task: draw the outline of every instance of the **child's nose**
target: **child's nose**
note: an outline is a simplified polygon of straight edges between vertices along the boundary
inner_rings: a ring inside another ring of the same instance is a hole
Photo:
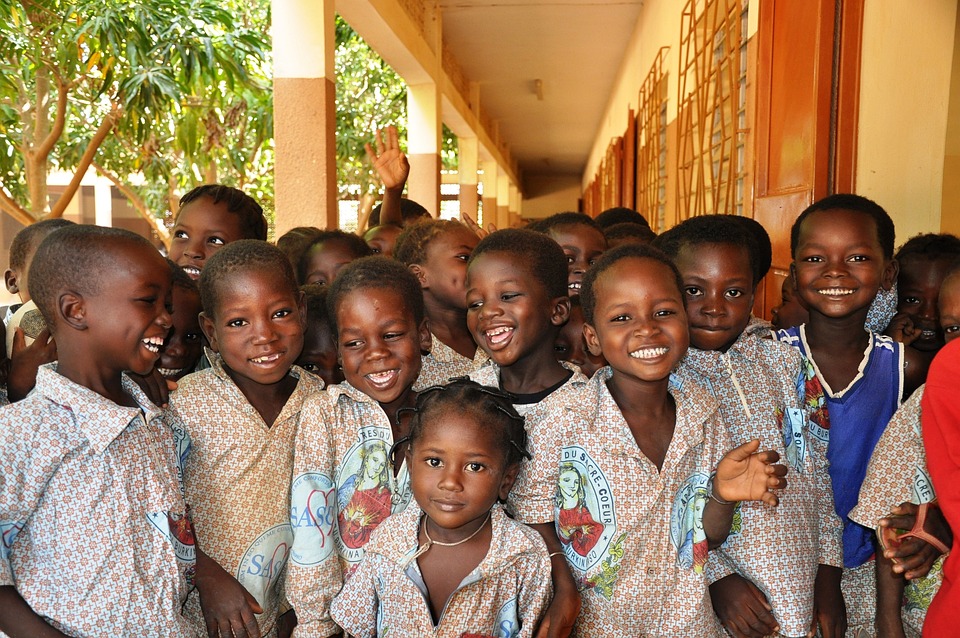
[[[460,473],[457,468],[446,468],[441,477],[439,484],[440,489],[448,491],[462,491],[462,483]]]

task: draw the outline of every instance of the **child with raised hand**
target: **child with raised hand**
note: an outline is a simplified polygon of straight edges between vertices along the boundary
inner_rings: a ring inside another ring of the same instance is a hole
[[[300,287],[305,297],[306,321],[306,329],[304,335],[304,346],[295,364],[321,378],[326,386],[338,384],[345,379],[337,359],[337,350],[334,330],[326,310],[327,291],[326,287],[315,284]]]
[[[291,543],[289,487],[292,474],[294,437],[302,422],[304,400],[322,390],[322,381],[293,365],[302,350],[305,318],[302,298],[287,258],[278,248],[259,240],[237,240],[217,252],[206,264],[199,281],[202,304],[201,326],[210,345],[210,368],[183,377],[170,400],[169,422],[178,435],[185,458],[183,472],[186,496],[202,542],[197,567],[197,596],[190,596],[184,610],[199,635],[276,635],[279,616],[289,611],[283,592],[284,569]]]
[[[921,428],[921,407],[925,386],[921,386],[894,414],[873,450],[856,506],[850,513],[851,519],[867,527],[876,528],[878,542],[876,563],[877,585],[877,630],[881,636],[920,637],[927,610],[943,579],[941,557],[952,544],[953,535],[940,509],[930,476]],[[937,330],[948,344],[960,335],[960,267],[955,263],[943,276],[936,307],[939,316]]]
[[[372,533],[389,515],[405,508],[411,496],[403,446],[393,455],[389,454],[395,443],[408,434],[409,419],[398,419],[401,408],[414,407],[417,395],[414,386],[421,368],[421,351],[430,349],[430,334],[426,324],[421,288],[413,274],[398,262],[378,255],[356,260],[341,271],[327,293],[327,310],[335,331],[338,354],[345,381],[308,400],[296,441],[290,517],[295,532],[285,591],[300,620],[295,636],[328,636],[338,631],[329,616],[330,601],[359,563]]]
[[[939,327],[937,302],[940,288],[947,271],[960,257],[960,238],[949,234],[923,234],[911,238],[897,252],[895,256],[899,269],[897,280],[897,312],[885,333],[920,353],[924,369],[944,344],[944,336]]]
[[[567,294],[567,270],[563,251],[556,242],[544,234],[522,229],[505,229],[491,233],[479,243],[470,258],[467,275],[467,321],[475,340],[494,363],[472,373],[471,378],[485,385],[496,386],[514,395],[514,405],[525,418],[532,461],[521,470],[507,507],[520,521],[531,525],[540,532],[553,555],[555,600],[544,621],[543,635],[567,635],[579,609],[579,596],[566,563],[558,552],[561,548],[554,524],[554,497],[556,467],[549,455],[553,447],[552,433],[571,423],[583,423],[588,417],[591,397],[586,376],[574,366],[558,362],[553,346],[562,326],[568,320],[570,304]]]
[[[733,636],[802,636],[819,632],[823,636],[843,636],[845,612],[840,591],[842,524],[835,512],[826,460],[829,426],[822,412],[823,392],[809,365],[794,348],[747,330],[762,267],[758,269],[756,243],[735,218],[711,215],[691,218],[659,236],[655,243],[675,262],[682,278],[690,335],[690,347],[676,374],[710,390],[718,405],[722,421],[735,446],[758,438],[763,448],[776,450],[792,468],[789,487],[780,494],[780,504],[775,512],[756,503],[742,503],[737,530],[713,553],[705,571],[715,612]]]
[[[357,235],[338,230],[330,230],[316,233],[303,249],[296,269],[297,279],[300,285],[318,284],[324,286],[330,285],[340,270],[349,263],[357,259],[373,254],[368,245]]]
[[[917,352],[865,328],[866,317],[880,289],[891,289],[897,269],[893,256],[895,228],[888,214],[876,203],[854,194],[832,195],[811,205],[797,218],[791,230],[792,274],[795,279],[797,293],[809,311],[809,321],[801,327],[778,331],[776,337],[799,349],[812,363],[825,392],[830,422],[830,440],[827,454],[836,510],[843,523],[844,572],[842,586],[848,612],[848,626],[851,631],[874,631],[876,588],[873,530],[849,520],[848,515],[856,503],[869,458],[886,425],[905,397],[922,382],[922,370]]]
[[[428,327],[432,336],[432,350],[423,357],[421,373],[417,383],[418,388],[447,382],[452,378],[466,375],[482,366],[489,358],[476,344],[467,324],[466,285],[467,262],[478,241],[477,235],[461,223],[448,220],[429,220],[406,228],[398,239],[394,257],[409,268],[422,287]]]
[[[157,408],[127,376],[125,370],[147,375],[152,370],[171,321],[169,312],[171,275],[165,260],[147,240],[126,230],[88,226],[71,226],[50,234],[37,250],[30,271],[29,291],[58,344],[58,362],[40,367],[34,392],[21,401],[0,411],[0,596],[0,631],[10,636],[194,636],[180,609],[190,587],[194,566],[194,539],[180,482],[173,435]]]
[[[530,229],[547,234],[559,244],[563,250],[568,266],[568,294],[573,297],[579,294],[582,279],[586,271],[607,248],[607,240],[602,230],[595,220],[582,213],[570,212],[564,212],[555,214],[531,224]]]
[[[197,282],[190,278],[183,269],[168,259],[173,278],[172,297],[172,326],[165,339],[156,368],[164,378],[176,381],[195,370],[203,354],[203,349],[206,342],[200,326],[199,315],[202,311],[199,289]]]
[[[332,616],[348,635],[361,638],[389,635],[414,636],[418,635],[531,637],[550,598],[550,559],[543,541],[535,531],[509,518],[498,504],[506,499],[526,453],[524,423],[503,392],[465,380],[458,380],[421,391],[412,420],[406,454],[415,503],[387,519],[368,542],[361,564],[332,603]]]
[[[579,296],[575,296],[570,299],[571,305],[569,318],[560,331],[554,343],[554,349],[558,360],[568,362],[578,367],[587,377],[591,377],[599,369],[605,366],[606,362],[602,356],[592,354],[587,347],[583,333],[584,318]]]
[[[180,208],[175,218],[169,250],[169,257],[186,271],[191,278],[198,280],[207,260],[225,245],[240,239],[251,239],[266,240],[268,225],[261,206],[251,197],[239,189],[217,184],[205,184],[192,189],[180,199]]]
[[[775,506],[778,490],[786,486],[784,465],[772,465],[780,456],[774,451],[759,452],[757,439],[732,450],[712,394],[692,381],[675,379],[671,375],[687,351],[689,335],[680,275],[667,257],[648,245],[625,245],[604,254],[586,275],[581,295],[586,322],[584,330],[591,352],[604,355],[610,366],[597,372],[590,382],[597,395],[590,420],[559,432],[551,461],[560,468],[556,519],[561,537],[575,538],[575,530],[565,529],[566,494],[578,490],[576,528],[591,535],[563,546],[583,595],[583,607],[576,626],[576,635],[621,638],[640,636],[720,636],[724,633],[710,607],[703,570],[710,548],[717,547],[729,535],[737,501],[761,500]]]

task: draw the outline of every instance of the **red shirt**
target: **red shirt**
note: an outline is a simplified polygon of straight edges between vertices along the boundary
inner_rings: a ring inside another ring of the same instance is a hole
[[[957,396],[957,381],[960,377],[960,339],[945,346],[935,358],[929,370],[925,392],[921,403],[923,436],[927,455],[928,469],[942,510],[954,533],[953,547],[943,566],[943,583],[928,611],[923,631],[924,637],[938,637],[954,635],[956,628],[956,610],[960,602],[960,588],[956,588],[960,575],[960,534],[956,533],[960,528],[960,400]]]

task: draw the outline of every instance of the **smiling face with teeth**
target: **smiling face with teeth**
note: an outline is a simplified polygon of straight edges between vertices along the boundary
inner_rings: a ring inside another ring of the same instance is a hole
[[[397,406],[411,405],[415,396],[411,388],[421,372],[421,351],[430,351],[431,339],[425,320],[418,325],[412,309],[397,289],[366,287],[349,290],[336,303],[337,346],[345,380],[391,412]]]
[[[193,371],[203,351],[203,336],[199,321],[199,314],[202,310],[198,290],[185,288],[179,285],[174,285],[172,295],[173,306],[172,326],[165,340],[158,363],[158,369],[164,377],[176,380]]]
[[[598,275],[591,290],[595,300],[592,323],[584,325],[584,333],[591,352],[603,355],[612,368],[611,391],[618,397],[616,388],[622,393],[630,392],[629,388],[652,383],[665,386],[671,373],[686,353],[689,343],[687,320],[684,304],[674,273],[668,265],[654,258],[629,256],[618,260]]]
[[[291,282],[284,286],[284,274],[259,268],[240,267],[223,274],[216,283],[216,306],[213,312],[200,314],[201,326],[211,348],[221,355],[226,372],[251,402],[250,397],[264,392],[263,387],[289,381],[288,373],[302,350],[305,318],[302,295]]]
[[[229,211],[226,202],[213,203],[213,199],[209,197],[201,197],[185,205],[180,211],[171,233],[171,242],[169,252],[170,259],[182,267],[192,279],[198,280],[205,262],[226,244],[244,238],[241,219],[238,215]]]
[[[797,293],[809,310],[813,324],[815,315],[832,318],[856,317],[861,324],[880,288],[890,289],[896,276],[896,262],[885,258],[879,239],[876,223],[865,213],[844,209],[817,210],[804,219],[799,229],[792,267]]]
[[[568,288],[570,296],[579,296],[583,277],[586,271],[600,256],[607,248],[607,241],[602,232],[585,224],[566,224],[553,227],[547,232],[562,248],[568,263]]]
[[[944,336],[939,324],[938,298],[942,284],[951,264],[951,259],[946,257],[933,259],[918,255],[912,255],[900,260],[900,269],[897,281],[898,303],[897,309],[899,314],[910,317],[913,327],[921,331],[920,336],[909,345],[915,349],[929,354],[936,352],[945,344]]]

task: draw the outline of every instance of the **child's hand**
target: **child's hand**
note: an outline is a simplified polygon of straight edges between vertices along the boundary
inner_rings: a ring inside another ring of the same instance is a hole
[[[914,325],[911,317],[905,313],[901,312],[894,315],[884,333],[893,339],[906,345],[909,345],[915,341],[922,335],[922,331]]]
[[[209,638],[231,637],[242,638],[261,638],[261,632],[254,614],[262,613],[262,609],[255,599],[233,576],[228,573],[215,561],[197,550],[196,584]]]
[[[719,462],[713,485],[714,492],[717,497],[726,501],[754,501],[759,500],[771,506],[777,505],[779,500],[773,490],[785,488],[787,483],[785,477],[787,470],[786,466],[776,463],[780,458],[778,453],[774,451],[757,452],[760,444],[759,440],[755,439],[728,452]]]
[[[567,638],[571,635],[573,627],[580,612],[582,601],[579,592],[574,588],[572,592],[565,592],[558,588],[550,605],[547,609],[535,634],[535,638]]]
[[[386,127],[386,142],[382,136],[382,130],[377,130],[375,136],[376,150],[368,143],[364,145],[367,155],[380,177],[386,189],[402,191],[409,175],[410,167],[406,155],[400,150],[397,127],[393,125]]]
[[[903,574],[906,579],[911,580],[925,577],[941,554],[940,550],[924,540],[914,537],[909,537],[902,540],[897,547],[888,548],[884,552],[884,556],[894,562],[893,573]],[[905,530],[909,530],[914,527],[919,506],[906,502],[893,509],[890,515],[880,520],[880,527]],[[952,533],[939,507],[928,507],[923,530],[931,534],[949,547],[952,543]]]
[[[737,574],[732,574],[710,585],[710,592],[714,610],[725,628],[733,637],[761,638],[776,633],[779,629],[779,625],[772,614],[772,610],[764,594],[750,581]]]
[[[38,368],[42,365],[57,360],[57,348],[48,328],[44,328],[37,336],[33,343],[27,347],[23,330],[17,326],[13,339],[12,353],[10,361],[10,368],[7,381],[8,393],[11,402],[24,398],[35,387]]]
[[[842,638],[845,634],[847,626],[846,608],[840,587],[842,568],[825,565],[819,565],[815,581],[813,622],[807,638],[815,638],[818,634],[824,638]]]

